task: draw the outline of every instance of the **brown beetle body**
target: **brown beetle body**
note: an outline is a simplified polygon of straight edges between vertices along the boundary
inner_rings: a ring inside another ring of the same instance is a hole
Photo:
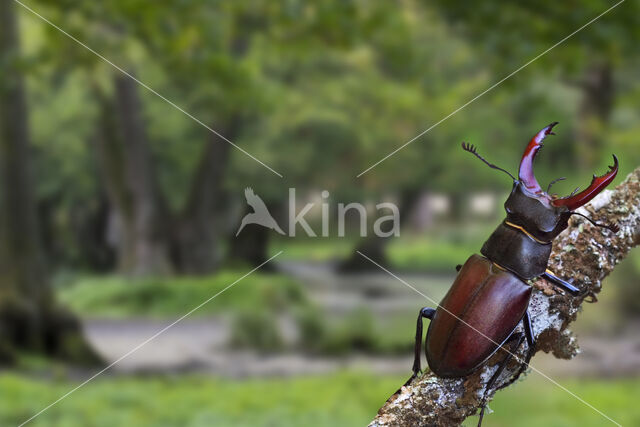
[[[513,188],[505,204],[506,217],[481,248],[481,255],[472,255],[461,268],[451,288],[436,309],[425,307],[420,310],[416,328],[415,352],[412,379],[421,372],[420,358],[422,343],[423,317],[431,320],[426,339],[425,352],[429,366],[438,376],[453,378],[465,377],[481,367],[487,359],[512,340],[515,344],[487,383],[485,393],[492,387],[516,349],[526,340],[528,345],[527,359],[517,374],[502,386],[512,383],[524,370],[535,349],[535,340],[530,317],[527,311],[532,290],[526,281],[541,276],[571,294],[580,295],[582,290],[551,273],[547,269],[553,239],[566,229],[571,215],[582,215],[573,211],[589,201],[613,181],[618,171],[618,161],[614,155],[614,164],[607,173],[599,177],[594,176],[590,185],[580,193],[561,198],[549,194],[541,189],[533,173],[532,163],[545,138],[557,123],[553,123],[534,135],[524,151],[517,179],[507,171],[488,162],[478,154],[473,146],[463,143],[463,148],[478,157],[490,167],[504,172],[513,178]],[[617,232],[617,227],[598,224],[587,218],[595,225]],[[521,321],[523,326],[523,332],[516,332]]]
[[[430,369],[440,377],[464,377],[476,369],[498,349],[496,343],[504,343],[513,332],[527,310],[532,289],[510,272],[502,270],[486,258],[473,254],[463,266],[449,291],[440,304],[429,326],[426,342],[426,354]],[[464,319],[469,325],[462,322],[457,318]],[[457,313],[458,318],[454,317],[451,313]],[[505,300],[510,303],[504,305]]]

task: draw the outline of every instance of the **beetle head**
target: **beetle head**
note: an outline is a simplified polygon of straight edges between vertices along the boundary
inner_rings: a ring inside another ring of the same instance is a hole
[[[568,220],[574,210],[584,205],[592,199],[613,181],[618,171],[618,160],[614,154],[614,165],[609,167],[609,171],[601,176],[594,176],[588,188],[581,192],[561,198],[543,191],[537,181],[533,172],[533,162],[547,135],[553,135],[552,129],[558,122],[554,122],[544,128],[535,135],[528,144],[523,154],[519,169],[518,178],[514,183],[512,192],[504,206],[507,211],[507,220],[526,229],[529,233],[551,240],[567,227]]]

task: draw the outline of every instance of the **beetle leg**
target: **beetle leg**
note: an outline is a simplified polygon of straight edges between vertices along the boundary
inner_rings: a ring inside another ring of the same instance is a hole
[[[573,215],[577,215],[586,219],[587,220],[596,227],[605,228],[615,233],[619,232],[620,228],[619,227],[616,223],[609,224],[599,223],[590,218],[589,217],[578,212],[572,212],[569,214]]]
[[[413,373],[403,386],[409,385],[421,372],[421,355],[422,343],[423,321],[423,317],[432,320],[436,312],[435,309],[428,307],[424,307],[420,309],[417,319],[415,343],[415,350],[414,361],[412,369]],[[389,401],[402,390],[401,386],[387,401]]]
[[[422,342],[423,322],[423,318],[432,319],[436,311],[435,309],[428,307],[423,307],[420,311],[417,320],[416,330],[415,345],[414,362],[412,370],[414,374],[410,380],[418,375],[421,371],[421,354]]]
[[[590,298],[588,299],[584,298],[584,302],[591,303],[596,303],[598,300],[596,295],[593,291],[589,291],[587,294],[587,298]]]
[[[548,270],[547,270],[542,274],[542,278],[543,277],[557,286],[565,290],[571,294],[575,296],[579,296],[582,292],[580,289],[566,281],[556,276]]]
[[[535,346],[535,335],[534,337],[530,316],[528,310],[527,310],[523,318],[523,322],[525,334],[529,347],[529,351],[532,351]]]
[[[458,266],[457,264],[455,268],[457,273],[458,272],[461,270],[462,266],[462,264],[458,264]]]
[[[524,333],[528,344],[528,348],[526,358],[522,364],[519,370],[510,380],[503,384],[498,387],[497,390],[507,387],[517,381],[520,376],[528,367],[531,359],[535,351],[535,343],[536,345],[535,336],[533,333],[530,316],[527,309],[523,318]]]
[[[514,334],[507,340],[510,341],[517,338],[516,344],[511,350],[507,350],[508,353],[506,357],[499,363],[498,368],[489,380],[486,385],[481,405],[481,409],[479,417],[478,427],[481,427],[482,422],[486,405],[486,401],[487,395],[498,379],[513,356],[513,354],[519,347],[525,339],[525,334],[519,333],[518,335]],[[504,348],[504,344],[500,347]],[[503,387],[499,387],[499,389]]]

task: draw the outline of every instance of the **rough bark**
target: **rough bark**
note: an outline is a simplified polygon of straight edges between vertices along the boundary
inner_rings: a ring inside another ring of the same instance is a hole
[[[167,212],[159,190],[146,135],[140,102],[135,81],[126,76],[116,74],[114,79],[115,103],[102,95],[102,126],[96,137],[97,152],[103,178],[113,213],[112,229],[113,243],[117,250],[118,266],[119,271],[125,274],[137,276],[162,275],[170,272],[169,253],[169,244],[166,231]]]
[[[568,229],[555,240],[548,268],[565,278],[571,280],[587,294],[600,292],[603,280],[640,240],[640,167],[615,189],[603,192],[584,208],[592,218],[608,223],[617,223],[621,230],[615,234],[608,230],[595,227],[581,218],[574,216]],[[380,410],[370,426],[396,426],[400,425],[449,426],[460,425],[465,418],[479,412],[487,381],[497,369],[496,365],[505,355],[502,349],[483,367],[467,378],[455,379],[442,379],[428,371],[397,391]],[[551,352],[558,358],[570,359],[576,355],[578,348],[577,341],[568,328],[575,319],[586,296],[574,297],[563,293],[541,278],[533,283],[534,291],[530,305],[534,334],[537,340],[537,351]],[[487,393],[490,401],[498,387],[504,383],[522,368],[527,347],[524,342],[514,353],[517,357],[507,367],[493,388]]]
[[[0,362],[11,361],[21,351],[37,352],[79,361],[95,361],[95,355],[85,342],[78,323],[74,317],[56,305],[49,284],[42,243],[40,239],[33,183],[28,125],[28,113],[24,86],[23,71],[20,66],[20,52],[14,2],[9,0],[0,0],[0,226]]]

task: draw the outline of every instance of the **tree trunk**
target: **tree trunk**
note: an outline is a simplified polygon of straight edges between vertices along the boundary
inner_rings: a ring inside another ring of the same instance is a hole
[[[167,210],[159,190],[148,144],[136,84],[130,77],[117,74],[114,79],[115,103],[102,96],[102,126],[96,138],[98,157],[106,189],[112,208],[112,239],[117,251],[118,269],[124,274],[136,276],[162,275],[170,272],[167,225]]]
[[[576,319],[586,295],[600,293],[602,281],[640,240],[640,167],[613,191],[606,190],[584,207],[593,219],[610,224],[615,223],[621,228],[618,234],[596,227],[579,217],[573,217],[568,228],[554,242],[549,264],[550,270],[560,273],[563,278],[577,284],[586,294],[575,297],[560,292],[545,280],[539,279],[533,284],[534,290],[529,307],[532,317],[533,332],[537,342],[536,351],[552,352],[558,358],[570,359],[578,353],[577,341],[568,328],[569,324]],[[386,402],[370,425],[375,426],[417,425],[449,426],[460,425],[464,419],[478,413],[488,380],[496,370],[505,353],[499,351],[485,366],[466,378],[445,379],[428,372],[404,385]],[[514,351],[516,359],[506,366],[504,373],[487,393],[488,400],[492,398],[498,388],[523,368],[527,346],[524,344]]]
[[[243,212],[242,216],[238,218],[232,233],[229,237],[229,248],[227,256],[228,262],[232,264],[239,262],[254,266],[264,263],[269,257],[269,248],[270,238],[275,235],[275,231],[256,224],[247,224],[237,236],[235,234],[239,227],[241,218],[247,214],[254,211],[251,207],[247,206]],[[277,222],[282,224],[287,222],[283,220],[285,206],[284,204],[265,201],[269,213],[273,215]],[[270,263],[261,267],[267,271],[273,271],[275,268],[275,264]]]
[[[232,265],[239,262],[244,263],[251,267],[259,265],[263,263],[268,259],[269,237],[274,231],[257,224],[247,224],[237,237],[235,233],[229,236],[229,248],[227,258]],[[270,263],[262,267],[267,271],[272,270],[274,266]],[[244,213],[248,213],[253,212],[252,208],[247,208]]]
[[[579,163],[577,166],[583,169],[591,170],[601,153],[601,141],[610,118],[615,92],[611,65],[607,62],[594,63],[588,68],[583,79],[578,83],[582,93],[582,98],[578,113],[579,124],[577,128],[576,142],[577,158]]]
[[[225,196],[223,186],[231,149],[230,144],[214,135],[205,148],[204,154],[194,175],[186,206],[175,227],[175,238],[172,250],[172,258],[178,270],[183,273],[190,274],[209,274],[214,272],[219,262],[218,245],[219,230],[221,221],[216,214],[223,213],[225,208],[224,203]],[[241,127],[241,122],[240,118],[234,118],[226,129],[225,135],[232,140],[237,136]]]
[[[388,267],[389,264],[386,253],[386,246],[390,238],[376,236],[373,232],[366,237],[362,238],[354,250],[354,254],[350,255],[346,260],[338,264],[337,270],[341,273],[356,273],[376,270],[378,267],[362,257],[358,252],[366,254],[371,259],[383,266]]]
[[[456,224],[463,224],[467,218],[468,214],[468,207],[469,192],[451,192],[449,195],[450,200],[449,219],[452,223]]]
[[[379,268],[363,257],[358,252],[364,253],[371,259],[381,265],[385,266],[389,265],[388,259],[386,253],[387,244],[391,241],[391,237],[379,237],[370,230],[368,236],[361,239],[354,250],[352,255],[338,265],[338,271],[345,273],[352,273],[373,270]],[[400,226],[403,227],[419,199],[420,194],[417,190],[411,189],[407,189],[400,194],[400,204],[398,208],[400,215]]]
[[[1,199],[0,220],[0,359],[5,362],[11,360],[21,351],[33,351],[80,361],[96,361],[95,356],[85,342],[78,323],[75,318],[54,304],[46,270],[43,250],[38,229],[37,212],[31,173],[27,109],[20,59],[17,25],[14,13],[14,1],[0,0],[0,195]]]
[[[116,266],[116,254],[109,242],[105,230],[108,229],[110,209],[106,194],[100,191],[95,200],[91,200],[86,203],[72,205],[70,213],[70,226],[74,244],[79,254],[71,258],[72,264],[91,271],[106,273],[113,270]]]

